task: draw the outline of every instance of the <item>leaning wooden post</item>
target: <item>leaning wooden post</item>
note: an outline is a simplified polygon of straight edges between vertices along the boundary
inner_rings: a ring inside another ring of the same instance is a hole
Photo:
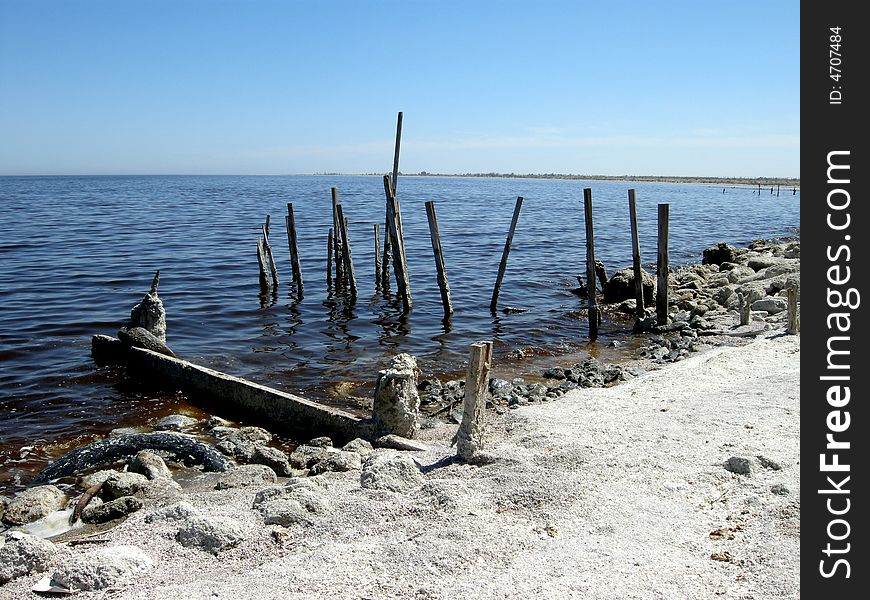
[[[344,218],[342,205],[338,203],[337,207],[339,224],[341,224],[341,231],[342,243],[341,247],[342,253],[342,261],[344,264],[344,273],[350,288],[351,298],[356,300],[357,294],[357,289],[354,266],[352,260],[351,251],[348,234],[347,220]]]
[[[462,421],[456,435],[457,447],[457,457],[467,462],[473,462],[484,449],[482,414],[486,403],[488,390],[489,376],[492,360],[492,341],[476,342],[470,346],[470,356],[467,370],[466,379]]]
[[[399,293],[402,299],[403,307],[403,312],[408,313],[412,308],[412,301],[407,270],[407,263],[404,257],[404,248],[403,239],[400,233],[396,199],[392,191],[390,176],[385,174],[384,181],[385,195],[387,199],[388,213],[388,224],[391,237],[395,243],[396,255],[393,262]]]
[[[267,293],[271,287],[267,270],[265,252],[262,238],[258,238],[257,243],[257,256],[259,268],[259,284],[262,293]]]
[[[393,194],[397,196],[397,189],[399,166],[400,149],[403,117],[403,112],[399,111],[397,118],[397,125],[393,165],[392,178],[391,182]]]
[[[332,286],[333,280],[332,274],[333,262],[333,252],[334,248],[333,229],[330,227],[328,235],[327,263],[327,284],[328,288]]]
[[[379,224],[375,223],[373,227],[374,231],[374,247],[375,269],[374,271],[375,275],[375,281],[376,287],[380,287],[381,271],[380,243],[379,228]]]
[[[427,201],[425,204],[430,233],[430,237],[434,255],[438,278],[438,283],[441,295],[445,316],[451,315],[453,311],[450,295],[450,291],[445,268],[443,254],[438,227],[434,203],[433,201]]]
[[[288,236],[288,243],[290,251],[292,273],[294,282],[297,288],[297,292],[301,293],[303,289],[303,285],[300,262],[294,212],[292,203],[287,203],[287,209],[288,213],[286,217],[286,221]]]
[[[589,330],[589,336],[591,340],[597,339],[598,332],[600,321],[600,313],[597,305],[596,292],[596,277],[595,266],[592,194],[591,188],[584,188],[584,209],[586,240],[587,282]]]
[[[500,288],[502,284],[514,235],[523,201],[523,197],[518,196],[516,202],[509,231],[507,236],[494,287],[491,299],[490,307],[490,311],[494,313],[496,311]]]
[[[344,284],[344,267],[342,257],[342,238],[341,233],[342,229],[337,208],[339,204],[337,188],[333,187],[331,189],[333,220],[333,256],[335,263],[335,280],[336,286],[340,286]]]
[[[661,326],[668,324],[668,290],[669,268],[669,204],[658,204],[658,240],[657,273],[656,308],[657,324]]]
[[[645,315],[645,311],[643,287],[643,273],[641,263],[641,253],[639,243],[639,238],[636,207],[636,197],[634,189],[628,189],[629,212],[632,242],[633,268],[635,286],[636,304],[636,316],[642,319]]]
[[[385,291],[389,290],[390,284],[390,264],[393,253],[393,247],[397,245],[396,241],[392,237],[391,231],[389,223],[390,219],[390,210],[389,206],[385,206],[385,218],[384,234],[383,257],[381,268],[381,286]],[[397,118],[397,124],[394,154],[393,169],[391,175],[391,188],[395,196],[397,193],[398,175],[403,115],[400,111]],[[387,200],[385,205],[389,205],[389,200]]]
[[[797,289],[794,285],[787,287],[787,298],[788,302],[787,309],[787,316],[788,320],[787,325],[787,334],[797,334],[800,330],[800,318],[797,297]]]
[[[277,287],[279,282],[278,279],[277,270],[271,246],[268,239],[267,227],[264,225],[262,229],[263,237],[263,246],[267,256],[273,284]]]

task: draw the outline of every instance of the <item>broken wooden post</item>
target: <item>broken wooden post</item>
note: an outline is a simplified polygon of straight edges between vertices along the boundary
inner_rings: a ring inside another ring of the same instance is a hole
[[[492,360],[492,341],[482,341],[470,345],[470,356],[467,370],[462,420],[456,436],[457,446],[457,457],[467,462],[473,462],[479,458],[484,446],[482,414],[486,405],[489,381],[489,376]]]
[[[392,434],[408,438],[415,437],[419,418],[420,400],[417,388],[417,376],[419,372],[416,360],[411,354],[403,353],[393,357],[386,369],[379,371],[376,383],[372,411],[372,419],[378,434]]]
[[[639,243],[639,236],[637,219],[635,189],[628,189],[630,223],[632,242],[633,268],[636,300],[636,316],[639,318],[645,318],[645,313],[643,286],[643,273],[641,263],[641,253]]]
[[[751,319],[751,309],[747,298],[743,294],[738,292],[737,296],[738,300],[738,307],[739,325],[743,326],[749,324]]]
[[[494,313],[497,309],[497,305],[501,284],[502,284],[514,235],[523,201],[523,197],[518,196],[516,202],[509,231],[506,240],[498,270],[497,277],[491,298],[490,311]]]
[[[333,256],[335,263],[335,281],[336,287],[344,285],[344,268],[342,256],[342,243],[341,230],[342,230],[337,208],[339,204],[337,188],[333,187],[331,189],[333,220]]]
[[[265,232],[267,237],[267,239],[270,234],[270,214],[266,214],[265,227]]]
[[[263,238],[263,244],[268,262],[273,284],[277,288],[279,282],[278,279],[277,270],[271,246],[268,239],[268,232],[267,227],[265,224],[262,228]],[[268,220],[268,214],[267,216],[267,222]]]
[[[328,235],[327,263],[327,282],[328,288],[331,288],[333,281],[332,275],[333,261],[333,247],[334,249],[333,229],[330,227]]]
[[[800,317],[797,296],[798,294],[796,286],[792,285],[787,288],[787,298],[788,302],[787,309],[787,328],[786,332],[793,335],[798,333],[800,330]]]
[[[403,112],[399,111],[397,118],[397,124],[394,157],[391,186],[394,195],[397,195],[397,189],[399,166],[400,149],[403,117]]]
[[[596,279],[594,245],[594,236],[592,204],[592,192],[591,188],[584,188],[584,209],[586,240],[587,282],[589,330],[589,336],[592,341],[597,338],[600,321],[600,314],[597,306],[596,291]]]
[[[450,295],[450,291],[445,268],[443,254],[438,227],[434,203],[433,201],[427,201],[425,204],[426,209],[431,241],[436,265],[438,280],[445,316],[451,315],[453,311]]]
[[[380,247],[379,224],[375,223],[373,227],[374,231],[374,247],[375,269],[374,271],[376,288],[380,286],[380,276],[381,266]]]
[[[292,273],[293,278],[297,291],[300,295],[303,289],[303,285],[300,262],[294,212],[292,203],[287,203],[287,209],[288,213],[286,217],[286,222],[288,237],[288,244],[290,252]]]
[[[341,247],[342,253],[342,261],[344,265],[344,273],[350,288],[351,298],[356,300],[357,294],[357,289],[354,266],[352,260],[351,251],[348,233],[348,221],[344,218],[342,205],[338,204],[336,207],[338,215],[338,219],[341,226],[341,233],[342,243]]]
[[[401,234],[400,224],[398,213],[398,205],[391,187],[390,175],[384,175],[384,186],[388,209],[388,221],[390,236],[395,243],[396,255],[393,262],[397,283],[403,306],[403,312],[407,313],[412,309],[412,303],[407,268],[407,263],[405,258],[403,238]]]
[[[657,324],[661,326],[668,324],[668,295],[669,261],[668,239],[669,235],[669,204],[664,203],[658,205],[658,239],[657,272],[656,307]]]
[[[257,255],[259,267],[259,282],[261,293],[267,293],[270,289],[270,285],[269,276],[267,270],[267,260],[265,256],[265,252],[262,239],[258,237],[257,244]]]

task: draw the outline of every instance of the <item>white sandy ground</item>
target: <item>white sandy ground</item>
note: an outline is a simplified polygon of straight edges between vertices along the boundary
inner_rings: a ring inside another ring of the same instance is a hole
[[[715,348],[612,388],[577,390],[552,403],[522,407],[503,416],[489,414],[488,449],[502,460],[481,468],[442,460],[454,454],[448,443],[456,425],[419,432],[432,446],[429,452],[413,453],[429,479],[423,488],[407,495],[361,489],[358,472],[325,474],[330,483],[328,512],[312,526],[268,527],[250,506],[257,488],[198,492],[186,498],[204,512],[238,518],[251,535],[244,543],[215,557],[174,542],[172,525],[145,525],[143,510],[106,534],[108,545],[133,544],[143,549],[157,564],[120,589],[77,595],[82,598],[164,599],[393,598],[509,598],[678,599],[733,598],[762,600],[799,597],[800,482],[799,477],[799,337],[783,335],[780,330],[744,346]],[[33,575],[0,587],[0,598],[35,598],[29,589],[40,577]],[[755,470],[750,477],[729,473],[721,464],[732,455],[753,458]],[[758,454],[781,464],[781,471],[760,466]],[[783,496],[770,491],[775,484],[784,484],[789,492]]]

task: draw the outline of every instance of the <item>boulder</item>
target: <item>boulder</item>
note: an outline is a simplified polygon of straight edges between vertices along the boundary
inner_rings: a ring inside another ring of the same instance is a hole
[[[360,470],[362,466],[362,456],[358,453],[339,450],[329,454],[312,466],[311,473],[315,475],[328,471],[341,472],[356,470]]]
[[[228,517],[206,516],[194,516],[185,520],[175,536],[176,541],[186,547],[194,547],[215,555],[222,551],[235,546],[242,542],[245,538],[244,530],[239,522]]]
[[[327,457],[330,453],[335,451],[334,449],[304,445],[300,445],[290,454],[289,461],[293,467],[299,469],[310,469],[313,465]]]
[[[703,250],[702,264],[711,264],[720,265],[725,262],[735,262],[737,255],[737,249],[723,242],[721,242],[714,246]]]
[[[277,474],[286,476],[292,474],[292,469],[287,454],[277,448],[261,445],[256,446],[252,455],[248,462],[267,466],[274,470]]]
[[[635,292],[634,273],[633,268],[629,267],[616,271],[603,288],[604,296],[604,302],[609,303],[616,303],[635,298]],[[644,304],[648,306],[654,304],[655,286],[655,280],[653,276],[646,271],[642,269],[642,279],[644,300]]]
[[[91,591],[117,587],[126,583],[130,577],[153,566],[153,561],[138,547],[126,545],[97,548],[84,554],[77,554],[63,560],[56,568],[52,576],[53,582],[71,590],[80,591]]]
[[[148,484],[149,479],[140,473],[124,472],[118,472],[108,476],[105,480],[101,492],[102,498],[114,499],[139,494]]]
[[[738,283],[754,279],[756,277],[756,273],[751,268],[741,265],[737,265],[729,271],[727,276],[730,283]]]
[[[12,525],[23,525],[40,519],[55,511],[63,510],[66,506],[68,500],[66,495],[59,489],[53,485],[44,485],[26,489],[12,498],[3,514],[3,522]]]
[[[250,464],[240,466],[222,475],[215,485],[216,490],[255,486],[260,486],[264,484],[274,483],[278,480],[275,472],[271,467],[261,464]]]
[[[137,473],[144,475],[151,480],[162,478],[171,478],[172,474],[162,457],[150,450],[142,450],[135,455],[128,463],[128,468],[130,472]]]
[[[788,305],[787,299],[780,297],[767,297],[752,303],[751,308],[754,311],[765,311],[771,314],[776,314],[785,311]]]
[[[281,525],[286,527],[295,524],[311,524],[315,516],[324,513],[328,504],[315,484],[306,485],[296,484],[291,486],[268,488],[258,493],[255,497],[253,507],[263,516],[265,524],[272,524]]]
[[[424,484],[426,479],[412,459],[406,455],[389,452],[376,452],[368,457],[363,467],[360,477],[360,483],[363,488],[378,490],[387,490],[402,493],[406,493],[418,488]]]
[[[403,353],[392,358],[388,368],[379,372],[375,391],[372,417],[383,433],[392,433],[411,438],[415,436],[419,414],[420,401],[417,389],[417,380],[418,370],[416,360],[412,355]]]
[[[140,494],[143,499],[161,501],[174,500],[180,498],[183,494],[182,487],[176,482],[170,478],[163,477],[149,480],[142,489]]]
[[[46,571],[54,560],[59,556],[59,551],[52,542],[32,535],[21,535],[16,538],[8,538],[5,544],[0,547],[0,586],[16,578],[30,573]]]
[[[98,503],[90,502],[83,511],[81,517],[83,522],[90,524],[96,524],[105,523],[117,519],[125,517],[143,508],[143,502],[138,498],[131,496],[125,496],[108,502]]]
[[[361,438],[355,438],[346,444],[342,449],[343,450],[349,452],[355,452],[363,456],[367,456],[374,451],[373,447],[371,443]]]

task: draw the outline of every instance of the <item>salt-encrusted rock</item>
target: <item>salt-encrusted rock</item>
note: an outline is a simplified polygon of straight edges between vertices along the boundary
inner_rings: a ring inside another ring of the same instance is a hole
[[[333,453],[330,453],[312,466],[311,473],[315,475],[329,471],[343,472],[354,470],[360,470],[362,466],[362,456],[358,453],[339,450]]]
[[[322,436],[313,439],[309,441],[307,445],[311,446],[320,447],[333,447],[333,442],[331,438],[327,436]]]
[[[349,452],[355,452],[363,456],[367,456],[373,452],[373,447],[371,443],[361,438],[355,438],[346,444],[342,449],[343,450]]]
[[[147,500],[155,500],[164,502],[168,500],[173,500],[179,498],[183,495],[182,487],[176,482],[170,478],[163,477],[148,481],[141,491],[140,496]]]
[[[200,513],[187,501],[181,501],[152,512],[145,517],[145,523],[152,523],[175,522],[188,520]]]
[[[419,414],[420,401],[417,389],[417,377],[418,371],[416,359],[409,354],[403,353],[392,358],[388,368],[379,372],[375,391],[372,417],[384,433],[392,433],[410,438],[415,436]]]
[[[777,314],[786,310],[788,305],[787,300],[781,297],[768,297],[757,301],[751,305],[752,310],[757,311],[765,311],[771,314]]]
[[[318,447],[306,445],[300,445],[292,452],[289,458],[291,464],[294,468],[301,469],[310,469],[314,464],[327,457],[334,450],[330,448]]]
[[[129,471],[144,475],[151,480],[161,478],[170,478],[172,474],[162,457],[150,450],[143,450],[138,453],[129,461],[128,466]]]
[[[728,471],[738,474],[750,476],[752,473],[752,462],[749,458],[733,456],[726,460],[723,466]]]
[[[388,434],[378,438],[375,442],[378,448],[393,449],[403,451],[426,451],[429,447],[419,442],[393,434]]]
[[[737,265],[728,271],[728,280],[732,283],[739,283],[745,281],[753,280],[757,274],[751,268],[741,265]]]
[[[488,385],[490,394],[495,398],[503,398],[509,396],[514,386],[507,380],[496,378],[490,378]]]
[[[604,297],[604,301],[608,303],[615,303],[630,299],[635,298],[635,294],[634,271],[632,266],[616,271],[603,288]],[[655,288],[655,279],[651,274],[642,269],[641,276],[643,288],[643,293],[645,305],[652,305],[654,302]]]
[[[158,339],[162,343],[166,344],[166,312],[162,302],[157,293],[160,272],[157,271],[151,285],[149,292],[143,297],[142,301],[133,307],[131,311],[131,315],[127,327],[139,327],[143,328]]]
[[[3,522],[12,525],[23,525],[40,519],[55,511],[63,510],[67,503],[67,497],[63,492],[53,485],[44,485],[26,489],[18,494],[9,502],[3,515]]]
[[[368,457],[363,467],[360,478],[360,483],[363,488],[394,491],[395,492],[406,493],[423,485],[426,480],[413,460],[406,455],[393,453],[394,452],[376,452]]]
[[[153,561],[138,547],[125,545],[94,549],[84,554],[77,554],[63,560],[55,569],[52,578],[54,582],[71,590],[86,591],[99,590],[119,586],[128,582],[130,577],[153,566]]]
[[[264,523],[288,526],[295,524],[311,524],[315,516],[326,511],[327,504],[319,490],[312,486],[295,485],[290,487],[267,488],[257,494],[252,507],[259,511],[264,519]]]
[[[711,264],[720,265],[725,262],[734,262],[737,257],[737,249],[723,242],[720,242],[715,246],[705,249],[703,252],[702,264]]]
[[[96,524],[103,523],[124,517],[143,508],[143,502],[138,498],[131,496],[125,496],[107,502],[99,503],[90,502],[84,510],[81,517],[83,522],[91,524]]]
[[[3,546],[0,546],[0,585],[4,584],[13,579],[34,572],[42,572],[48,569],[53,561],[59,556],[59,550],[50,541],[31,535],[24,534],[15,538],[8,538]]]
[[[154,424],[154,428],[158,430],[169,430],[178,431],[192,427],[200,421],[187,415],[179,414],[174,414],[162,417]]]
[[[211,432],[220,439],[216,446],[221,452],[244,462],[250,462],[258,447],[267,445],[272,439],[271,433],[259,427],[251,426],[237,428],[214,427]]]
[[[727,285],[722,287],[718,288],[714,295],[716,302],[725,307],[728,307],[735,292],[733,288]]]
[[[237,545],[245,539],[244,529],[238,521],[227,517],[207,516],[193,516],[185,521],[175,536],[176,541],[186,547],[195,547],[215,555],[222,551]]]
[[[207,429],[224,428],[228,428],[232,427],[233,423],[232,422],[217,416],[212,415],[206,422],[205,427]]]
[[[135,495],[142,491],[148,484],[149,479],[140,473],[124,472],[118,472],[108,476],[105,480],[101,492],[102,498],[115,499]]]
[[[261,464],[249,464],[247,465],[242,465],[222,475],[215,485],[216,490],[254,486],[259,486],[265,484],[277,482],[277,476],[275,472],[271,467]]]
[[[142,327],[121,327],[117,333],[118,339],[127,346],[146,349],[161,354],[172,357],[176,356],[174,352],[161,340]]]
[[[292,469],[287,454],[280,450],[272,447],[260,445],[255,447],[253,454],[248,462],[267,466],[273,469],[277,473],[281,475],[288,475],[292,474]]]
[[[78,485],[84,489],[88,489],[98,484],[103,482],[111,476],[120,474],[123,472],[113,469],[104,469],[106,470],[101,470],[82,476],[78,480]]]

